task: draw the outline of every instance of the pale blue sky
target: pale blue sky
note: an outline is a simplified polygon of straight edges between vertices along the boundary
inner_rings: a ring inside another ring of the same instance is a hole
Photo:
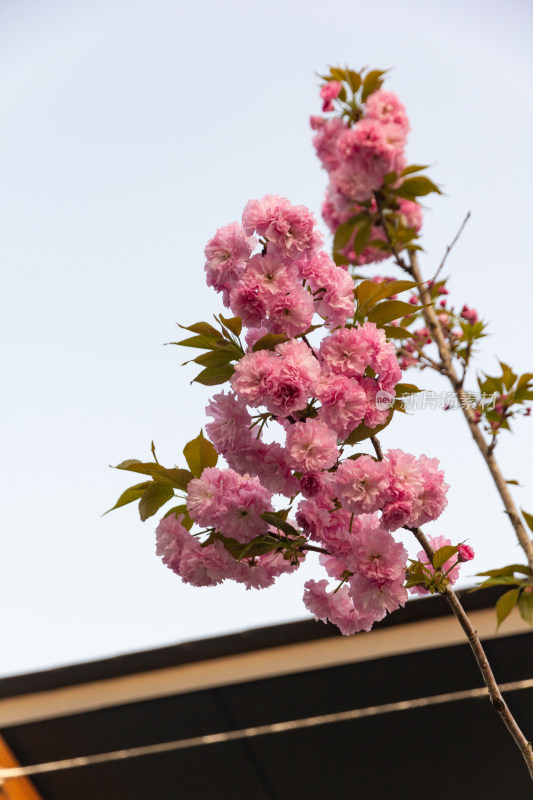
[[[424,271],[429,276],[469,208],[473,217],[449,264],[454,299],[476,306],[492,327],[480,364],[492,370],[495,353],[522,371],[533,370],[530,336],[532,255],[529,245],[532,164],[531,47],[533,9],[529,2],[342,2],[224,2],[3,0],[0,4],[0,100],[3,116],[0,138],[4,353],[2,581],[4,604],[0,674],[15,673],[303,617],[302,584],[315,571],[310,567],[267,592],[251,593],[233,585],[205,591],[185,587],[154,557],[153,520],[141,525],[134,506],[100,517],[132,479],[107,467],[129,457],[146,458],[153,438],[162,463],[180,463],[183,444],[201,429],[208,390],[188,385],[194,373],[178,366],[187,356],[161,344],[176,338],[175,322],[191,323],[222,310],[219,299],[203,282],[203,247],[216,228],[238,218],[248,198],[280,193],[319,212],[326,179],[313,155],[307,117],[319,111],[315,72],[337,63],[393,69],[387,86],[402,98],[411,120],[410,161],[433,164],[431,173],[448,194],[430,201],[424,229]],[[383,445],[439,457],[451,484],[449,509],[430,531],[468,539],[479,554],[475,567],[491,567],[520,557],[479,456],[470,443],[459,412],[426,412],[397,421],[383,436]],[[506,477],[520,479],[517,501],[533,512],[532,423],[523,419],[498,448]]]

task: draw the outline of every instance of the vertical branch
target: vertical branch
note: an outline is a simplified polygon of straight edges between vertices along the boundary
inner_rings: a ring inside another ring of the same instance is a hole
[[[491,703],[499,714],[522,754],[533,781],[533,751],[531,743],[525,737],[504,700],[478,635],[472,625],[455,592],[448,586],[444,589],[443,594],[467,637],[469,643],[488,690]],[[423,548],[431,563],[435,551],[429,541],[420,528],[412,528],[411,530]]]
[[[423,310],[424,318],[438,349],[444,374],[448,379],[459,401],[460,406],[472,436],[487,465],[519,542],[526,555],[529,565],[533,570],[533,544],[521,520],[507,484],[501,472],[493,453],[493,449],[487,444],[476,421],[475,414],[469,402],[468,396],[457,373],[453,364],[450,349],[434,308],[430,292],[423,280],[415,251],[409,253],[410,263],[409,271],[414,280],[421,285],[417,288],[422,304],[426,306]]]

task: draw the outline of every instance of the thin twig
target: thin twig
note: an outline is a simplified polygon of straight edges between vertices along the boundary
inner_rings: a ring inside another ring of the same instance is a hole
[[[313,545],[305,544],[301,545],[298,549],[302,551],[305,550],[316,552],[326,555],[330,555],[332,554],[328,551],[322,548]]]
[[[452,241],[450,245],[447,245],[445,253],[439,266],[432,280],[434,282],[444,266],[449,254],[461,235],[471,215],[471,211],[468,211],[456,235]]]
[[[306,336],[307,335],[301,335],[301,337],[300,337],[307,345],[310,349],[312,353],[318,361],[318,356],[313,348],[309,342]]]
[[[475,412],[469,401],[468,394],[463,387],[453,364],[451,351],[432,302],[430,292],[422,277],[416,253],[409,252],[410,263],[409,272],[418,285],[418,292],[423,306],[423,314],[433,339],[437,346],[444,373],[448,379],[459,401],[460,406],[473,438],[481,454],[487,465],[520,544],[527,558],[529,565],[533,570],[533,543],[521,520],[505,479],[502,474],[497,462],[479,427]]]
[[[377,457],[379,461],[383,461],[383,454],[380,443],[376,436],[371,436],[370,439],[376,453],[376,457]]]
[[[455,592],[448,585],[442,592],[466,635],[488,690],[491,703],[499,714],[522,754],[533,781],[533,752],[531,743],[525,737],[505,702],[503,698],[476,630],[474,629]],[[432,562],[435,551],[428,539],[420,528],[409,528],[423,548],[428,558]]]
[[[382,199],[378,192],[374,192],[378,214],[379,219],[392,252],[399,267],[405,271],[409,271],[409,267],[407,265],[400,257],[398,251],[391,238],[386,222],[383,211]]]

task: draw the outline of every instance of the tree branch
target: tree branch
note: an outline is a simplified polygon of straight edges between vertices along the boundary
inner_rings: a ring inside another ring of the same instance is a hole
[[[522,754],[533,781],[533,752],[531,743],[525,737],[504,700],[499,688],[476,630],[474,629],[455,592],[448,585],[442,593],[452,610],[467,637],[469,643],[488,690],[491,703],[499,714]],[[409,528],[422,546],[431,563],[435,552],[426,536],[420,528]]]
[[[492,450],[485,440],[476,421],[475,413],[470,404],[467,393],[464,389],[454,367],[449,346],[437,316],[428,287],[423,280],[415,251],[409,253],[410,263],[409,272],[415,281],[420,284],[418,291],[422,304],[426,306],[423,310],[424,318],[438,349],[443,371],[450,383],[459,401],[460,406],[473,438],[487,465],[519,542],[526,555],[529,565],[533,570],[533,544],[521,521],[507,484],[494,457]]]
[[[468,211],[456,235],[452,241],[451,244],[446,247],[446,250],[441,262],[432,280],[434,282],[444,266],[449,254],[461,235],[471,215],[471,211]]]

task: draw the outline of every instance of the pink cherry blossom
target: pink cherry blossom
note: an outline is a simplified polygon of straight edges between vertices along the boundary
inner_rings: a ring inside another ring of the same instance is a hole
[[[325,485],[324,480],[321,473],[318,473],[304,473],[300,480],[299,488],[304,497],[309,498],[313,498],[319,495],[324,491]]]
[[[268,296],[275,296],[292,290],[298,279],[298,270],[294,264],[290,264],[276,256],[268,253],[260,253],[253,256],[248,263],[244,274],[244,278],[256,283],[259,287],[261,296],[267,298],[264,302],[268,305]]]
[[[234,392],[242,398],[249,405],[256,407],[264,404],[265,398],[272,394],[277,385],[282,362],[273,352],[266,350],[260,350],[244,355],[236,365],[234,374],[231,379],[231,384]]]
[[[408,500],[398,500],[387,503],[382,509],[381,524],[384,529],[388,531],[394,531],[410,523],[413,515],[413,502]]]
[[[300,529],[313,540],[325,545],[330,552],[341,556],[352,550],[350,527],[351,516],[345,509],[337,507],[328,495],[327,486],[325,492],[313,498],[300,501],[296,517],[296,521]]]
[[[296,469],[306,472],[316,472],[322,469],[327,469],[333,466],[337,460],[339,454],[337,446],[337,435],[325,423],[317,419],[308,418],[303,422],[299,422],[292,425],[287,434],[286,446],[289,464]]]
[[[195,478],[188,483],[187,490],[188,494],[187,507],[190,517],[200,525],[210,527],[212,524],[216,525],[220,514],[224,509],[226,498],[239,486],[240,476],[232,470],[223,470],[213,467],[204,469],[200,478]]]
[[[387,613],[391,613],[407,602],[407,592],[403,585],[403,574],[400,580],[379,584],[373,580],[357,573],[350,580],[349,592],[353,602],[356,612],[365,623],[365,629],[369,630],[375,622],[379,621],[385,617]]]
[[[263,485],[272,493],[285,495],[289,497],[296,495],[299,489],[299,484],[287,462],[286,450],[277,443],[268,444],[259,439],[253,437],[249,445],[225,454],[226,459],[230,467],[240,473],[258,477]]]
[[[311,117],[311,127],[317,132],[313,138],[313,142],[317,155],[321,162],[323,167],[329,171],[333,170],[338,167],[339,163],[337,152],[336,143],[339,135],[348,128],[343,120],[337,117],[329,120],[319,117]]]
[[[300,339],[294,339],[276,346],[275,352],[282,357],[282,366],[281,370],[283,375],[291,375],[299,381],[304,389],[310,394],[314,394],[321,373],[320,366],[316,355],[307,343]]]
[[[431,459],[422,454],[419,459],[420,475],[422,485],[413,502],[413,512],[410,519],[410,526],[417,527],[438,518],[442,513],[447,504],[447,499],[446,495],[449,487],[444,481],[444,473],[439,468],[439,461],[435,458]]]
[[[325,370],[334,373],[356,378],[361,378],[368,364],[368,347],[361,334],[361,329],[349,328],[341,328],[322,340],[319,352],[319,357]]]
[[[272,297],[268,307],[269,324],[273,333],[282,333],[291,338],[303,333],[308,329],[311,324],[314,312],[313,298],[300,284],[295,284],[289,291],[281,292]]]
[[[390,500],[413,500],[419,495],[422,490],[424,485],[422,471],[419,461],[412,454],[407,454],[397,448],[386,452],[386,462],[388,470],[389,482],[389,494]]]
[[[353,553],[347,561],[348,568],[353,572],[362,576],[376,583],[378,587],[395,582],[403,582],[407,558],[407,552],[402,544],[395,541],[391,534],[380,528],[377,516],[365,516],[361,518],[362,525],[357,537]]]
[[[338,627],[344,635],[350,635],[362,629],[358,616],[350,599],[347,587],[343,587],[337,592],[329,594],[326,590],[329,583],[325,580],[317,581],[311,580],[304,585],[304,605],[316,618],[325,622],[330,621]]]
[[[361,423],[365,415],[366,405],[366,394],[356,380],[348,378],[343,375],[325,375],[321,378],[317,389],[316,395],[321,404],[318,414],[319,418],[335,431],[338,437],[343,441]]]
[[[378,382],[375,378],[364,377],[359,380],[359,384],[365,392],[366,398],[365,418],[364,421],[366,426],[373,428],[386,422],[389,416],[391,404],[394,398],[392,392],[387,396],[383,396],[383,391],[380,387]]]
[[[410,127],[405,108],[394,93],[380,89],[369,96],[366,102],[366,108],[365,110],[367,118],[373,119],[379,122],[383,125],[397,125],[403,130],[404,138],[409,131]]]
[[[222,392],[213,396],[206,409],[207,415],[213,417],[214,421],[205,426],[206,432],[218,453],[223,454],[228,451],[232,451],[248,445],[252,437],[249,427],[253,423],[244,401],[233,393]]]
[[[250,236],[254,231],[260,236],[268,240],[268,254],[276,253],[294,260],[312,253],[317,250],[322,241],[322,237],[315,229],[315,221],[313,216],[305,206],[293,206],[287,199],[274,195],[267,195],[261,200],[250,200],[244,210],[242,219],[245,233]]]
[[[342,506],[351,512],[358,514],[372,513],[382,508],[386,501],[389,487],[389,476],[387,463],[376,461],[366,454],[354,460],[348,459],[341,464],[335,474],[335,488]]]
[[[238,484],[224,498],[220,498],[220,506],[214,516],[217,527],[223,535],[236,539],[241,542],[246,542],[266,532],[268,525],[260,516],[264,512],[274,510],[271,501],[271,494],[266,488],[262,486],[258,478],[245,475],[239,477]]]
[[[276,578],[283,574],[294,572],[298,569],[299,565],[292,565],[289,561],[284,558],[282,553],[276,552],[273,552],[257,557],[251,560],[243,560],[237,563],[235,569],[233,579],[245,585],[247,589],[263,589],[272,586],[275,582]]]
[[[212,286],[217,292],[223,292],[224,305],[229,306],[229,293],[242,276],[252,252],[257,243],[255,238],[246,235],[241,224],[235,222],[217,230],[216,234],[208,243],[205,248],[206,261],[205,266],[207,286]]]
[[[322,111],[325,112],[334,111],[334,106],[332,101],[338,97],[342,89],[342,85],[339,81],[332,80],[322,87],[320,91],[320,96],[323,101]]]
[[[234,315],[240,317],[246,327],[257,327],[261,325],[267,314],[267,297],[258,280],[256,275],[252,274],[244,278],[232,288],[229,297],[229,305]]]

